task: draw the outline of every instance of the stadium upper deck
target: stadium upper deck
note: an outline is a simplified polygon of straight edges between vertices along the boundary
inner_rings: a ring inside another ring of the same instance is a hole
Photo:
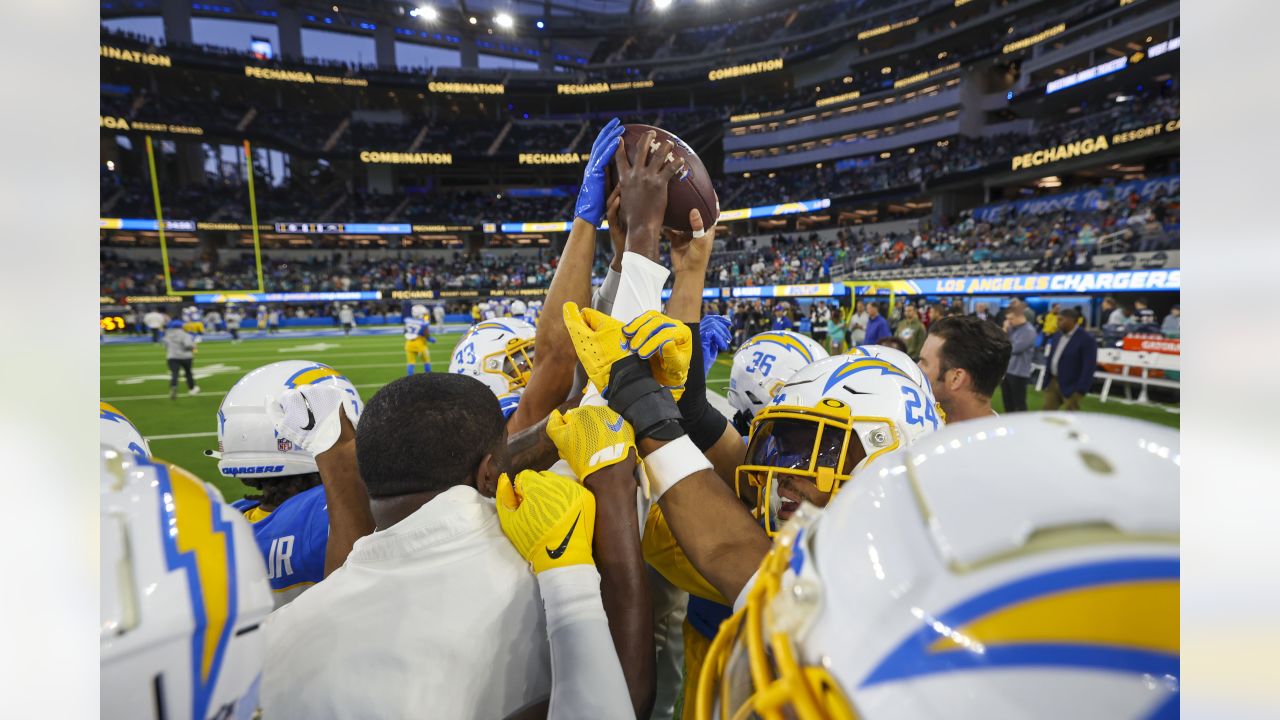
[[[403,245],[458,241],[494,229],[485,242],[545,242],[545,232],[526,223],[566,219],[583,155],[600,124],[613,115],[670,128],[691,143],[716,177],[724,210],[816,200],[786,218],[751,220],[750,231],[880,219],[931,212],[947,215],[999,197],[1097,181],[1177,173],[1177,4],[1158,0],[1063,3],[978,1],[921,3],[831,2],[755,4],[750,17],[734,18],[678,3],[666,13],[638,10],[545,18],[545,29],[532,30],[535,14],[517,14],[510,29],[495,28],[480,7],[476,26],[446,11],[432,24],[374,3],[289,8],[253,3],[194,4],[189,18],[265,19],[277,27],[281,53],[267,61],[245,51],[196,46],[165,17],[167,41],[160,43],[105,30],[102,39],[102,217],[155,218],[145,135],[152,135],[163,214],[180,242],[185,231],[244,230],[251,217],[246,180],[253,166],[259,223],[406,224]],[[302,58],[290,34],[322,27],[374,40],[377,63],[356,66]],[[405,42],[458,48],[461,66],[483,55],[536,58],[536,69],[407,68],[395,60]],[[104,19],[158,12],[158,2],[140,2],[127,9],[104,2]],[[115,228],[106,222],[108,240],[148,244],[147,227]],[[291,242],[310,246],[327,234],[310,233]],[[243,141],[252,143],[252,163],[245,160]],[[684,66],[702,68],[701,76],[679,72]]]

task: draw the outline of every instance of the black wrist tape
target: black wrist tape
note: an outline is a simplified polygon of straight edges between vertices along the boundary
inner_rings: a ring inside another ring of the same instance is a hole
[[[679,437],[685,433],[680,426],[681,414],[669,390],[658,383],[653,377],[647,362],[634,355],[629,355],[617,361],[611,366],[607,398],[609,407],[618,413],[632,425],[638,440],[646,438],[671,440]]]

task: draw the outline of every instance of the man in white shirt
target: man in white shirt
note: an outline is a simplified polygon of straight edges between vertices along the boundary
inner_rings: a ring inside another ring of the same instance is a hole
[[[870,321],[869,315],[865,306],[865,302],[859,301],[856,305],[855,311],[850,318],[849,323],[849,340],[851,348],[862,344],[865,338],[867,328]]]
[[[161,336],[163,332],[166,321],[165,316],[157,310],[153,309],[143,315],[143,324],[151,334],[153,342],[159,342]]]
[[[261,692],[264,718],[310,718],[505,717],[550,697],[551,665],[545,614],[536,579],[502,532],[491,496],[506,465],[504,420],[495,397],[484,385],[466,376],[437,374],[408,377],[386,386],[367,403],[356,430],[356,455],[377,530],[355,543],[344,565],[290,604],[273,614],[264,626],[268,648]]]

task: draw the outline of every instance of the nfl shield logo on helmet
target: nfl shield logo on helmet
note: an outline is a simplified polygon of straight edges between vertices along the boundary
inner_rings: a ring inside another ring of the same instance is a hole
[[[282,452],[288,452],[293,450],[294,446],[292,442],[287,438],[279,437],[277,441],[278,450]]]

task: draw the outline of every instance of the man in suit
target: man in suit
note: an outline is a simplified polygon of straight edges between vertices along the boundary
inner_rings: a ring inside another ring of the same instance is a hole
[[[1090,390],[1096,366],[1097,347],[1093,337],[1079,328],[1080,313],[1072,307],[1061,311],[1058,317],[1058,331],[1050,340],[1048,350],[1048,375],[1050,379],[1045,391],[1044,410],[1056,410],[1065,405],[1065,410],[1079,410],[1081,398]]]

